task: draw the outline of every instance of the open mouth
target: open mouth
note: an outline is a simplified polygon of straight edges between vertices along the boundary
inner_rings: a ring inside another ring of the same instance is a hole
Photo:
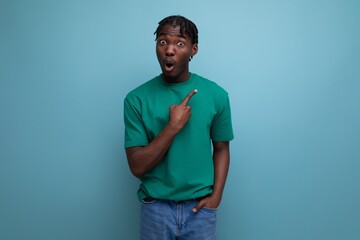
[[[165,71],[169,72],[173,70],[174,68],[174,62],[171,60],[166,60],[164,65]]]

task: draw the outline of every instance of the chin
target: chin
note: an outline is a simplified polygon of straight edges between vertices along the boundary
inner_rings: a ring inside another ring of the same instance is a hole
[[[171,78],[172,79],[177,77],[179,75],[175,75],[177,74],[170,72],[171,73],[167,72],[164,72],[163,70],[163,76],[167,78]]]

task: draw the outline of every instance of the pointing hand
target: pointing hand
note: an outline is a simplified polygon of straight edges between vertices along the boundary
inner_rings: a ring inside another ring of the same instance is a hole
[[[193,96],[197,93],[197,89],[195,89],[188,94],[180,104],[177,104],[170,106],[169,111],[170,118],[169,120],[169,124],[177,130],[175,131],[179,131],[183,128],[190,118],[191,114],[191,108],[188,104],[188,103]]]

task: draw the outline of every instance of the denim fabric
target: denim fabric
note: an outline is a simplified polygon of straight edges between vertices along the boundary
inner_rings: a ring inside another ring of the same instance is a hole
[[[203,208],[196,213],[192,212],[193,207],[195,207],[198,201],[197,200],[177,201],[161,200],[154,199],[150,200],[142,201],[141,213],[140,240],[216,240],[216,209]]]

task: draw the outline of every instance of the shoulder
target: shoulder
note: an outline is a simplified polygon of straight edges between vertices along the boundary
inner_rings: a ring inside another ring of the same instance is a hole
[[[195,81],[196,81],[198,86],[203,88],[210,93],[223,96],[227,96],[228,94],[226,90],[216,82],[202,76],[195,74],[194,75]]]
[[[135,98],[139,98],[153,93],[153,89],[155,89],[158,87],[159,81],[159,76],[157,76],[153,78],[144,83],[132,90],[126,95],[125,100],[133,99]]]

